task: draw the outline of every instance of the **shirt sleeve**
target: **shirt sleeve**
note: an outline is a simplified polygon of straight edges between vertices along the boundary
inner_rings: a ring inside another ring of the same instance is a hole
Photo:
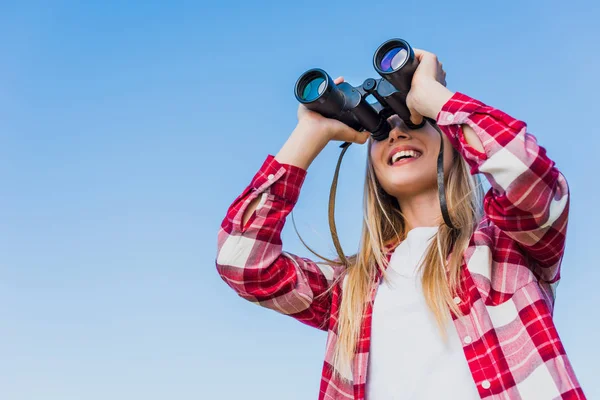
[[[560,264],[564,252],[569,206],[569,189],[566,180],[532,134],[528,133],[526,123],[516,119],[497,109],[457,92],[443,107],[437,117],[437,123],[470,166],[472,174],[483,173],[492,186],[484,198],[484,210],[488,218],[502,231],[520,245],[534,262],[534,273],[547,282],[554,283],[560,279]],[[466,142],[463,131],[463,124],[470,126],[476,133],[484,147],[484,152],[478,151]]]
[[[340,267],[314,261],[282,251],[281,233],[287,216],[292,210],[298,199],[306,174],[306,170],[292,165],[279,163],[273,156],[269,155],[246,189],[240,194],[230,206],[219,230],[216,266],[222,279],[243,298],[259,305],[293,317],[303,323],[326,331],[331,307],[331,292],[325,292],[331,286]],[[243,216],[250,203],[259,196],[259,205],[243,227]]]

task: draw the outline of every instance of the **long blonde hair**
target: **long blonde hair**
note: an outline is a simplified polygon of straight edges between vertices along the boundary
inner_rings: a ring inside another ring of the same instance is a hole
[[[360,333],[360,325],[366,310],[365,306],[378,268],[384,279],[388,279],[385,272],[388,263],[386,252],[387,247],[404,240],[407,234],[405,220],[396,198],[385,192],[378,181],[370,156],[372,139],[369,139],[363,202],[363,222],[360,245],[358,253],[346,259],[347,263],[345,271],[328,290],[343,278],[341,302],[339,309],[337,335],[332,362],[335,376],[340,379],[344,379],[340,371],[350,371]],[[445,327],[449,317],[448,308],[457,315],[462,315],[459,308],[452,299],[460,293],[459,288],[460,272],[463,254],[482,215],[482,200],[483,194],[480,183],[471,174],[467,163],[452,147],[453,161],[451,168],[445,174],[447,202],[451,219],[457,230],[452,230],[441,221],[438,231],[427,250],[419,268],[422,273],[422,287],[427,304],[434,315],[440,330],[440,334],[445,338]],[[339,244],[336,232],[332,228],[332,235],[337,248]],[[332,261],[321,256],[307,246],[310,251],[327,261]],[[333,182],[337,182],[337,172]]]

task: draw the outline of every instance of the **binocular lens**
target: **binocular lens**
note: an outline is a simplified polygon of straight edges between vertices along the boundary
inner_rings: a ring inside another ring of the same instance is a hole
[[[326,117],[330,118],[341,115],[347,99],[343,92],[337,86],[328,74],[323,69],[315,68],[304,72],[298,79],[294,88],[294,93],[297,100],[311,110],[317,112]],[[349,118],[342,122],[352,123]],[[356,92],[359,97],[361,96]]]
[[[318,76],[307,83],[302,91],[301,98],[305,101],[312,101],[318,98],[324,91],[326,87],[326,79],[322,77]]]
[[[380,68],[385,72],[390,72],[394,71],[403,65],[408,56],[408,53],[406,49],[401,47],[395,47],[388,51],[381,60],[380,64]]]

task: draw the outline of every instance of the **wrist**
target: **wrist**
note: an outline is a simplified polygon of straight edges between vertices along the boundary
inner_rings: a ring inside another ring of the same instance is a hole
[[[326,132],[322,128],[322,124],[314,123],[309,120],[300,120],[290,136],[290,140],[306,149],[311,153],[316,153],[317,154],[326,147],[330,139]]]
[[[327,137],[308,123],[298,123],[298,124],[281,149],[274,158],[282,164],[290,164],[306,170],[319,153],[324,149],[328,142]]]
[[[437,81],[432,81],[424,88],[423,92],[425,95],[420,104],[417,110],[423,116],[436,120],[439,113],[443,107],[452,97],[455,94]]]

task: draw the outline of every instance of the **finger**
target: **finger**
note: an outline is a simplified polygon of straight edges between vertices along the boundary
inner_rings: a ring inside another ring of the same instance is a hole
[[[423,116],[420,114],[415,110],[409,107],[410,115],[410,119],[413,124],[417,125],[421,124],[423,120]]]
[[[419,61],[422,65],[424,63],[428,65],[435,65],[439,66],[441,64],[436,54],[427,51],[416,49],[415,50],[415,56]]]
[[[338,140],[360,144],[364,144],[368,139],[370,137],[370,133],[365,131],[358,131],[349,127],[345,127],[338,135]]]
[[[428,52],[428,51],[412,47],[415,54],[415,56],[419,61],[423,59],[424,57],[428,57],[431,55],[433,55],[433,53]]]
[[[337,86],[340,83],[344,82],[344,77],[342,76],[339,77],[334,80],[334,82]]]
[[[371,135],[371,133],[366,131],[358,132],[360,131],[355,131],[355,137],[353,141],[353,142],[359,144],[365,144]]]
[[[420,61],[422,59],[425,52],[423,50],[415,48],[413,48],[414,54],[415,54],[415,58]]]

